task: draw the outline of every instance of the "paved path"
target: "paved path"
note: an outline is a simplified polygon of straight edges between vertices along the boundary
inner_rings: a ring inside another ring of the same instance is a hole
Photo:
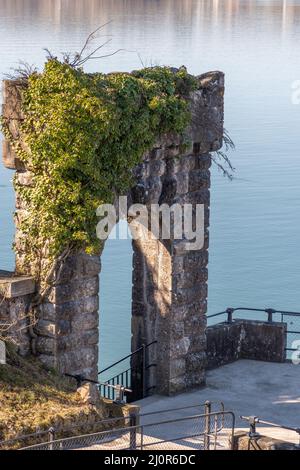
[[[285,425],[296,427],[300,427],[300,366],[287,363],[282,364],[248,360],[240,360],[233,363],[208,372],[207,377],[207,386],[197,390],[170,397],[154,395],[138,402],[141,407],[141,413],[145,413],[183,406],[196,405],[207,400],[216,401],[223,401],[226,409],[234,412],[236,416],[236,428],[248,429],[247,424],[239,419],[239,415],[255,415],[263,419]],[[298,436],[294,433],[264,426],[262,430],[265,434],[285,440],[299,442]],[[190,410],[172,414],[174,418],[188,416],[195,413]],[[160,413],[157,418],[157,422],[165,416]],[[150,418],[144,418],[141,424],[149,422]],[[171,432],[172,424],[169,430],[165,429],[166,433]],[[168,420],[173,417],[167,414]],[[153,415],[150,422],[154,422]]]

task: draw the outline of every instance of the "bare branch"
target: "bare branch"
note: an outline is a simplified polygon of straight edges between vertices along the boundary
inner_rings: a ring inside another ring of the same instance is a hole
[[[14,68],[14,67],[10,68],[11,72],[11,73],[4,74],[4,77],[9,80],[18,80],[21,84],[27,82],[28,79],[32,74],[37,73],[37,68],[33,65],[23,61],[19,61],[19,65],[18,66]]]
[[[131,52],[135,52],[137,51],[132,51],[121,48],[122,49],[119,49],[111,53],[105,55],[99,56],[92,57],[94,56],[92,56],[87,59],[89,60],[96,59],[100,59],[113,56],[118,53],[122,51]],[[82,63],[86,62],[86,60],[85,59]]]
[[[81,58],[84,52],[88,46],[89,46],[90,42],[94,40],[96,36],[95,36],[98,31],[102,29],[109,24],[112,23],[112,20],[111,20],[101,25],[89,34],[80,52],[76,54],[79,58]]]
[[[145,65],[143,61],[139,52],[137,52],[138,57],[143,68],[145,68]]]
[[[109,39],[99,46],[88,55],[84,58],[80,60],[77,61],[76,66],[80,66],[81,65],[88,60],[99,50],[104,47],[113,40],[111,39]]]
[[[223,176],[227,177],[231,180],[233,180],[233,176],[231,172],[226,168],[226,166],[219,162],[215,155],[219,153],[217,152],[215,152],[215,153],[211,155],[212,160],[215,165],[217,166],[218,170],[220,170],[223,174]]]

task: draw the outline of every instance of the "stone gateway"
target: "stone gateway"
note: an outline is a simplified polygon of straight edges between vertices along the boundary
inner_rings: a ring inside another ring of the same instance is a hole
[[[191,124],[183,137],[175,134],[162,136],[134,170],[136,182],[127,195],[130,204],[140,203],[149,206],[153,204],[204,204],[204,246],[200,250],[186,251],[185,240],[133,240],[132,307],[132,351],[143,345],[156,341],[155,345],[147,350],[147,360],[149,364],[157,364],[147,370],[146,388],[162,394],[173,394],[205,383],[206,339],[207,277],[209,234],[210,176],[211,152],[217,151],[223,145],[223,112],[224,78],[222,72],[210,72],[198,77],[199,88],[190,95]],[[101,328],[101,309],[99,310],[99,277],[101,269],[101,256],[92,256],[80,252],[70,256],[65,263],[58,282],[50,291],[37,310],[37,323],[22,336],[21,344],[23,352],[33,351],[47,367],[57,368],[61,373],[81,374],[90,379],[97,379],[98,363],[99,322]],[[15,282],[15,291],[7,290],[0,308],[0,319],[17,319],[22,315],[20,321],[24,321],[24,310],[33,294],[32,272],[25,264],[19,240],[18,222],[26,208],[26,202],[16,193],[16,233],[15,242],[18,246],[15,274],[1,274],[0,285]],[[11,131],[17,133],[22,117],[20,97],[13,81],[4,81],[3,115],[10,120]],[[3,142],[3,157],[5,166],[15,170],[19,185],[31,185],[31,173],[17,158],[8,142]]]

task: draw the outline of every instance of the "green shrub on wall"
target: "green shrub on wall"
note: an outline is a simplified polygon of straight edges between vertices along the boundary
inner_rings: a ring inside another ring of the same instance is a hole
[[[26,203],[28,213],[21,222],[20,228],[24,236],[25,248],[29,262],[36,259],[38,253],[46,247],[50,259],[57,257],[66,247],[83,248],[89,253],[99,252],[100,242],[96,237],[96,208],[102,203],[112,202],[116,193],[125,193],[132,184],[132,168],[141,161],[143,153],[152,146],[157,136],[172,131],[181,133],[188,124],[189,115],[186,97],[196,86],[196,79],[187,74],[184,68],[174,71],[165,67],[148,68],[131,73],[87,74],[81,70],[52,58],[46,62],[43,73],[32,73],[22,93],[24,119],[20,131],[22,141],[15,141],[9,131],[7,122],[2,119],[2,125],[6,138],[10,141],[19,157],[32,173],[32,187],[21,186],[15,181],[16,188]]]

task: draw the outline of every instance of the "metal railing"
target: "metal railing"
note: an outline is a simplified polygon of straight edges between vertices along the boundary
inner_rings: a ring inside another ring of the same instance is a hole
[[[120,428],[136,426],[143,421],[146,421],[141,424],[153,424],[151,421],[153,417],[155,423],[157,416],[166,419],[169,415],[173,418],[175,414],[194,410],[194,413],[209,414],[213,412],[225,412],[224,402],[215,402],[205,401],[207,402],[194,405],[190,405],[183,407],[164,409],[151,412],[138,414],[134,413],[130,413],[128,416],[124,416],[109,418],[93,423],[93,427],[94,431],[98,427],[99,432],[105,431],[106,429],[115,430]],[[53,441],[76,436],[76,429],[78,434],[82,428],[82,423],[78,423],[67,427],[63,431],[63,438],[61,435],[62,431],[58,432],[54,427],[50,427],[49,429],[25,435],[21,435],[11,439],[0,442],[0,449],[10,449],[23,447],[33,445],[38,445],[37,441],[43,444],[46,437],[48,437],[47,441],[49,446]],[[224,421],[221,420],[221,426],[217,429],[218,433],[224,426]],[[61,439],[58,438],[60,434]]]
[[[109,390],[109,395],[113,395],[113,402],[120,404],[126,404],[126,397],[128,393],[132,393],[131,389],[121,383],[114,383],[102,382],[89,379],[81,375],[74,375],[66,373],[64,375],[72,378],[76,380],[78,389],[82,384],[87,383],[97,384],[99,391],[102,386]]]
[[[272,427],[277,428],[283,429],[297,433],[299,441],[299,446],[300,444],[300,428],[293,427],[279,424],[264,420],[256,416],[240,416],[240,419],[247,421],[249,424],[249,437],[252,438],[256,438],[260,436],[260,435],[257,429],[257,424],[261,424]]]
[[[152,367],[156,367],[156,363],[150,363],[147,359],[147,352],[148,348],[156,344],[158,341],[153,341],[145,345],[144,344],[138,349],[103,369],[98,374],[99,376],[107,372],[126,361],[130,360],[130,367],[128,367],[124,370],[114,375],[99,386],[100,395],[105,398],[115,400],[115,390],[109,386],[122,386],[126,388],[132,388],[134,393],[126,398],[128,402],[137,400],[146,397],[150,389],[155,388],[155,386],[147,387],[147,371]]]
[[[68,426],[62,430],[58,430],[53,426],[46,430],[37,431],[34,433],[24,435],[20,435],[10,439],[4,441],[0,441],[0,449],[7,449],[20,448],[23,443],[29,442],[33,440],[37,441],[37,440],[41,439],[41,443],[43,443],[46,435],[48,438],[48,443],[58,439],[59,434],[63,434],[66,438],[68,437],[75,436],[77,431],[77,435],[82,429],[85,425],[79,422]],[[104,419],[97,421],[92,424],[94,430],[97,426],[100,432],[104,431],[107,428],[111,429],[115,429],[136,424],[136,420],[139,415],[133,415],[129,414],[131,415]]]
[[[37,431],[34,433],[32,433],[24,435],[20,435],[14,438],[5,440],[4,441],[0,441],[0,450],[7,449],[14,449],[19,448],[22,444],[23,442],[23,446],[26,442],[30,442],[30,440],[45,439],[45,436],[48,436],[48,440],[50,443],[53,439],[54,441],[55,432],[54,428],[51,427],[47,430],[41,431]]]
[[[230,411],[217,411],[215,412],[198,414],[181,418],[162,420],[146,424],[140,424],[88,434],[61,439],[53,440],[25,447],[19,450],[69,450],[82,449],[105,450],[179,450],[188,449],[207,450],[228,449],[229,443],[233,442],[235,419],[234,413]]]
[[[235,312],[240,312],[263,313],[267,314],[266,321],[271,323],[271,322],[275,321],[287,324],[287,347],[284,349],[287,351],[297,351],[297,349],[292,347],[293,339],[300,339],[300,312],[294,312],[290,311],[278,310],[271,308],[260,309],[258,308],[241,307],[233,308],[230,307],[225,310],[211,315],[207,315],[208,320],[209,319],[221,316],[226,314],[226,322],[231,323],[234,321],[233,316]]]

